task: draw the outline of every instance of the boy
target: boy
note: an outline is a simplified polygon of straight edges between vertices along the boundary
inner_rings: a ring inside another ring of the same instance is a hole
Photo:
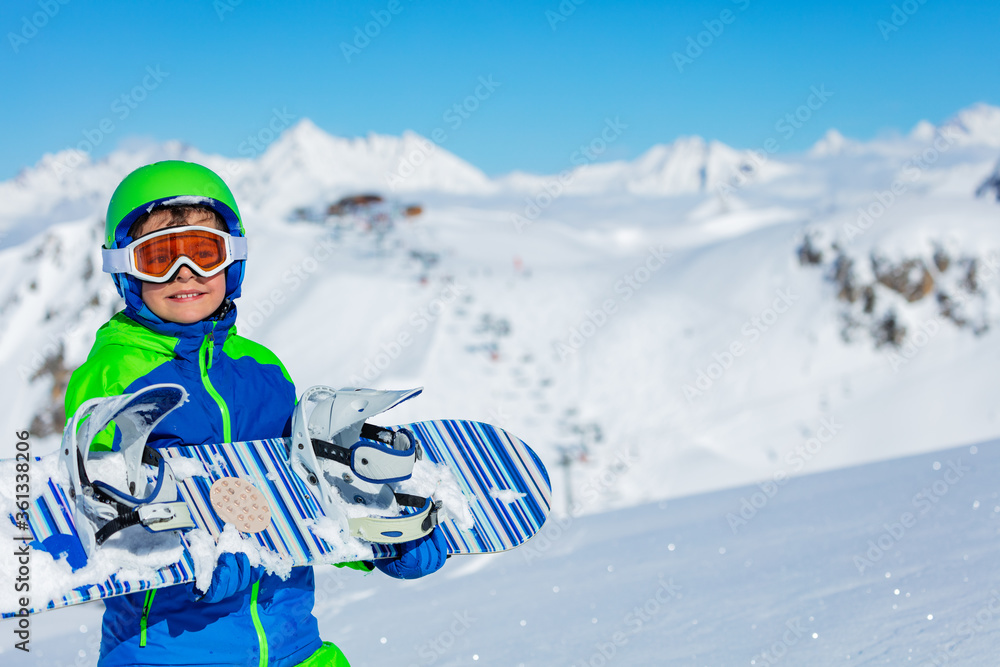
[[[87,361],[73,373],[67,390],[66,411],[69,417],[87,399],[133,392],[145,386],[169,381],[186,387],[190,400],[162,420],[147,441],[151,447],[218,443],[288,436],[295,399],[294,387],[283,365],[271,351],[236,334],[234,299],[239,296],[246,262],[246,243],[242,222],[231,191],[214,172],[197,164],[167,160],[143,167],[129,174],[113,193],[107,214],[104,270],[111,274],[127,306],[99,330]],[[313,611],[314,579],[312,567],[294,568],[286,581],[251,567],[244,554],[225,554],[219,560],[210,588],[203,593],[191,584],[108,598],[103,623],[100,665],[273,665],[281,667],[349,664],[336,646],[321,641]],[[410,579],[438,570],[446,559],[446,548],[439,530],[406,545],[400,559],[373,564],[391,576]],[[94,440],[93,449],[115,449],[121,438],[112,424]],[[348,564],[366,572],[374,568],[370,562]]]

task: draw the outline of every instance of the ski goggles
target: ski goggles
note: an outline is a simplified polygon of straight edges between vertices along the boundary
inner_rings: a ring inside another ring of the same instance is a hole
[[[169,282],[181,266],[187,266],[198,275],[208,277],[216,275],[233,263],[247,258],[247,243],[245,237],[236,237],[213,228],[196,226],[166,229],[150,234],[134,241],[124,248],[116,249],[102,248],[103,271],[109,273],[126,273],[146,282],[159,283]]]

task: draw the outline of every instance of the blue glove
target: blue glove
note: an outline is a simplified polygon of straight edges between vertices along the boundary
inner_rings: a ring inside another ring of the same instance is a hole
[[[401,544],[399,557],[391,560],[382,559],[374,561],[375,567],[389,576],[400,579],[415,579],[435,572],[442,567],[448,555],[447,544],[443,533],[435,528],[431,533],[419,539]]]
[[[260,568],[252,568],[245,553],[231,553],[227,552],[220,555],[217,565],[213,573],[211,584],[205,594],[195,598],[199,601],[207,603],[216,603],[245,590],[256,580],[260,578]]]

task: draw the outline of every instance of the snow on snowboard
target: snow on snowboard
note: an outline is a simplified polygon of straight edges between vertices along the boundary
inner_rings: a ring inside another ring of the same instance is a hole
[[[0,493],[0,539],[15,547],[0,554],[0,577],[23,584],[0,592],[0,612],[7,618],[137,591],[191,582],[205,590],[220,552],[239,552],[281,576],[294,566],[395,557],[397,544],[424,536],[436,527],[445,535],[450,554],[494,553],[520,546],[540,529],[550,509],[550,483],[544,465],[524,442],[495,426],[472,421],[437,420],[390,427],[373,426],[365,420],[420,393],[420,389],[400,391],[314,387],[304,393],[293,416],[291,438],[153,449],[145,438],[165,415],[188,399],[184,388],[163,383],[126,395],[92,400],[84,404],[67,424],[59,451],[39,458],[0,461],[0,480],[30,480],[30,489],[4,484],[18,493]],[[113,420],[122,436],[117,452],[89,452],[91,440]]]

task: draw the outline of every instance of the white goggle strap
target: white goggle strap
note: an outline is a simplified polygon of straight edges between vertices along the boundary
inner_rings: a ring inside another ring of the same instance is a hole
[[[131,273],[130,248],[110,249],[102,247],[102,268],[103,272],[112,274],[119,273]]]
[[[230,253],[232,261],[246,260],[248,255],[248,246],[246,237],[235,237],[230,235],[227,240],[229,245]]]

